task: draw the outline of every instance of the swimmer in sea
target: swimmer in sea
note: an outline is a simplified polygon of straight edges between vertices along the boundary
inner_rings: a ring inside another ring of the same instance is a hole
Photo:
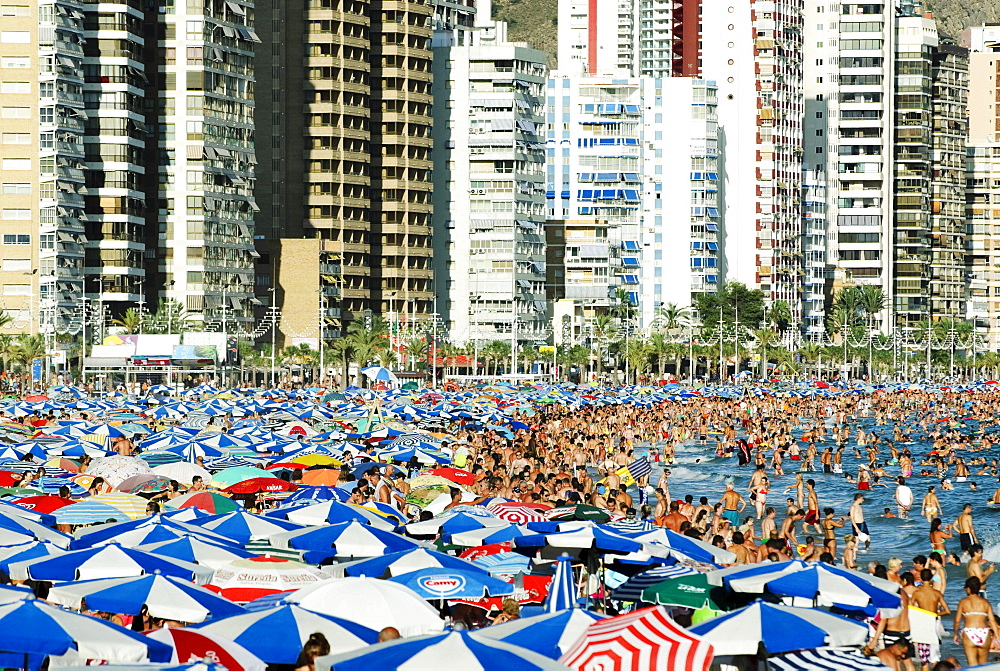
[[[921,513],[927,520],[930,524],[933,519],[939,515],[940,511],[940,503],[937,497],[934,486],[928,486],[927,494],[923,497],[921,507]]]

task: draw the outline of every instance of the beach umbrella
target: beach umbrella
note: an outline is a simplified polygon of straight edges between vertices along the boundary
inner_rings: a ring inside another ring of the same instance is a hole
[[[154,574],[135,577],[114,578],[62,583],[54,585],[46,598],[49,602],[79,610],[86,604],[87,610],[134,615],[139,615],[145,605],[150,617],[189,623],[244,613],[244,609],[230,601],[202,587],[176,577]]]
[[[138,545],[135,549],[194,563],[205,566],[213,570],[237,560],[251,558],[257,554],[238,547],[225,545],[207,541],[192,536],[176,537],[176,539]]]
[[[193,463],[185,462],[175,462],[171,463],[162,463],[151,468],[153,473],[170,479],[175,480],[184,485],[191,485],[194,476],[201,476],[206,484],[212,479],[211,473],[204,468]]]
[[[273,536],[271,540],[275,547],[301,550],[305,552],[304,558],[308,560],[316,559],[321,560],[331,557],[346,558],[357,558],[378,557],[388,553],[411,549],[418,546],[416,542],[396,534],[363,524],[357,521],[353,521],[287,532]]]
[[[62,498],[58,496],[46,495],[42,496],[33,496],[19,499],[12,501],[16,504],[26,509],[46,513],[52,513],[57,510],[68,505],[75,504],[75,501]]]
[[[793,607],[757,601],[745,607],[693,626],[689,631],[702,637],[713,645],[717,655],[756,655],[761,647],[770,654],[817,648],[825,645],[858,647],[864,644],[868,637],[868,627],[862,623],[815,609]]]
[[[210,569],[186,562],[122,547],[113,544],[98,547],[71,551],[58,555],[34,559],[10,565],[9,576],[15,580],[41,580],[62,582],[103,578],[136,576],[158,572],[203,584],[212,578],[212,573]]]
[[[151,493],[164,491],[168,489],[170,484],[170,479],[163,476],[151,473],[147,473],[129,477],[118,485],[117,489],[122,492],[135,494],[142,493]]]
[[[694,573],[663,580],[656,584],[645,588],[642,592],[640,600],[647,603],[695,609],[708,608],[718,611],[727,610],[723,605],[726,601],[726,592],[723,588],[711,585],[703,573]]]
[[[413,636],[442,631],[444,624],[437,610],[429,605],[422,597],[407,587],[390,581],[361,577],[338,578],[297,590],[283,597],[284,603],[295,603],[308,610],[350,620],[376,631],[391,626],[396,628],[402,636]]]
[[[877,608],[898,609],[901,604],[901,598],[898,593],[899,585],[890,581],[876,578],[864,579],[856,572],[814,563],[796,572],[784,575],[766,583],[767,592],[781,596],[799,597],[815,601],[815,606],[839,606],[864,607],[870,604]],[[886,584],[881,587],[873,583],[877,580]]]
[[[112,662],[163,662],[169,660],[171,653],[169,646],[101,619],[67,611],[34,598],[0,605],[0,652],[0,663],[5,667],[39,669],[47,656],[58,656],[72,654],[75,659],[100,659]]]
[[[209,588],[236,602],[244,603],[273,593],[291,591],[306,585],[330,580],[329,576],[317,568],[301,562],[271,557],[252,557],[234,561],[215,569],[214,574],[210,579]]]
[[[102,523],[110,520],[119,521],[128,520],[130,516],[113,506],[95,500],[89,499],[71,506],[67,506],[59,509],[55,513],[57,523],[71,525]]]
[[[210,482],[212,486],[224,489],[241,482],[263,477],[268,477],[269,473],[264,470],[252,467],[244,466],[239,466],[225,469],[213,475]],[[273,479],[276,476],[270,475]]]
[[[30,483],[30,487],[42,493],[50,495],[59,495],[60,491],[63,486],[67,487],[71,496],[77,497],[86,493],[86,487],[81,485],[77,481],[61,477],[46,476],[35,479]],[[95,477],[91,474],[86,474],[91,481]],[[78,478],[81,476],[74,476]]]
[[[41,541],[29,540],[29,542],[12,545],[0,545],[0,570],[9,574],[11,564],[38,558],[62,554],[67,551],[47,541]]]
[[[596,526],[587,526],[571,530],[527,535],[513,539],[513,548],[517,551],[524,553],[542,552],[543,557],[555,558],[564,552],[575,554],[590,550],[601,554],[608,553],[625,554],[635,552],[653,550],[653,547]]]
[[[578,670],[601,669],[605,671],[645,670],[654,671],[707,671],[713,659],[713,645],[701,637],[678,626],[662,607],[650,607],[592,623],[584,634],[559,660],[571,669]]]
[[[478,569],[468,570],[436,568],[421,569],[393,577],[388,580],[408,587],[426,599],[434,600],[455,599],[474,599],[509,595],[514,593],[514,585],[492,577]]]
[[[269,540],[274,536],[285,532],[304,529],[303,525],[279,519],[264,517],[250,513],[240,507],[233,511],[228,513],[201,518],[192,522],[193,525],[203,528],[230,539],[238,544],[243,545],[253,540]]]
[[[116,487],[124,481],[135,475],[146,474],[150,472],[150,467],[146,462],[136,457],[116,455],[117,456],[104,457],[93,460],[88,470],[88,474],[97,477],[103,477],[112,487]]]
[[[149,501],[141,497],[130,494],[119,492],[112,492],[91,497],[89,501],[106,504],[123,512],[131,519],[139,519],[146,516],[146,507]]]
[[[445,633],[394,640],[351,653],[321,657],[316,660],[316,671],[364,671],[374,668],[402,671],[421,671],[440,668],[444,664],[451,668],[467,671],[509,671],[513,669],[520,671],[565,671],[565,667],[552,660],[532,651],[499,641],[477,637],[466,631],[454,631]]]
[[[606,511],[597,507],[584,504],[573,505],[557,507],[545,512],[544,517],[549,520],[565,521],[568,520],[587,520],[601,523],[611,521],[611,515]]]
[[[266,664],[237,643],[196,630],[184,628],[162,628],[147,634],[148,638],[154,639],[170,646],[173,651],[170,661],[174,663],[208,659],[215,660],[225,671],[266,671]]]
[[[571,561],[568,556],[561,556],[556,559],[555,573],[551,584],[545,605],[546,612],[551,613],[572,608],[577,605],[578,591],[574,583],[573,573]]]
[[[769,670],[778,671],[860,671],[868,669],[875,671],[885,671],[886,667],[877,657],[868,657],[857,650],[826,648],[818,648],[811,650],[807,650],[769,657],[767,661]],[[1000,671],[1000,666],[995,664],[965,668],[980,671]]]
[[[169,539],[169,535],[152,536],[126,535],[131,532],[145,529],[151,533],[162,527],[176,535],[192,535],[208,541],[227,545],[233,543],[230,539],[184,521],[184,515],[205,514],[195,509],[186,509],[182,511],[175,511],[147,516],[140,519],[77,529],[74,533],[76,537],[72,544],[73,549],[85,548],[108,542],[114,542],[120,538],[128,538],[128,543],[139,544],[146,542],[156,542]]]
[[[165,502],[166,507],[175,509],[192,508],[198,508],[212,514],[220,514],[232,512],[240,508],[238,503],[218,493],[206,491],[188,493]]]
[[[631,577],[612,591],[611,598],[618,601],[629,602],[638,602],[642,601],[643,590],[671,579],[692,575],[700,575],[698,571],[683,565],[678,564],[670,566],[660,566],[643,572]]]
[[[440,468],[429,471],[429,474],[439,476],[458,484],[467,485],[473,485],[475,482],[475,476],[468,471],[456,468]]]
[[[378,632],[355,622],[352,618],[341,618],[311,611],[294,604],[287,604],[276,608],[241,614],[211,621],[199,626],[195,630],[227,640],[234,641],[268,664],[296,664],[303,646],[313,633],[322,633],[331,645],[331,653],[347,652],[366,647],[377,642]]]
[[[496,527],[486,527],[443,535],[444,540],[453,545],[471,547],[508,542],[518,537],[532,533],[522,527],[508,524],[506,526]]]
[[[389,532],[396,528],[396,524],[371,509],[344,503],[334,500],[322,502],[291,511],[286,515],[289,521],[302,525],[319,525],[352,521],[357,521],[375,528]]]
[[[442,533],[451,534],[488,527],[493,528],[504,528],[510,526],[508,522],[492,517],[483,517],[465,512],[449,512],[424,521],[408,523],[404,528],[408,534],[416,536],[432,536]]]
[[[529,574],[534,566],[527,556],[512,552],[503,552],[503,553],[480,556],[473,559],[474,564],[488,571],[493,576],[514,576],[520,573]]]
[[[628,537],[641,542],[662,547],[668,548],[674,553],[678,553],[690,559],[701,562],[727,564],[735,562],[737,558],[735,554],[728,550],[714,546],[709,543],[680,534],[663,527],[658,527],[652,530],[638,533],[628,534]]]
[[[328,486],[302,486],[282,501],[282,506],[286,506],[293,503],[305,502],[312,503],[333,500],[344,502],[349,499],[350,493],[343,489],[338,487]]]
[[[528,649],[553,659],[559,659],[584,634],[592,623],[606,618],[607,616],[577,608],[528,617],[524,617],[504,623],[476,630],[473,637],[497,640]]]
[[[225,492],[232,494],[251,494],[262,493],[291,492],[296,490],[299,485],[273,476],[260,477],[240,482],[224,489]]]
[[[384,367],[378,366],[369,366],[371,367],[362,368],[360,372],[369,380],[390,383],[398,383],[398,379],[392,371]]]
[[[437,445],[430,443],[425,443],[426,447],[403,447],[387,450],[381,450],[376,452],[381,460],[390,461],[408,462],[409,460],[415,458],[420,464],[447,464],[451,462],[451,457],[437,450]]]
[[[386,554],[380,557],[339,564],[331,567],[340,576],[367,576],[376,578],[398,576],[418,570],[429,568],[479,571],[485,575],[488,572],[469,561],[421,547]]]
[[[539,507],[529,504],[514,502],[496,502],[488,505],[487,509],[499,518],[513,524],[526,524],[530,522],[542,522],[548,520],[543,513],[549,509],[547,506]]]

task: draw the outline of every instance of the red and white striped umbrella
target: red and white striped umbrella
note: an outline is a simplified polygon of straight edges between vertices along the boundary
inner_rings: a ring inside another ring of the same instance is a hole
[[[623,615],[594,622],[585,633],[558,661],[576,671],[707,671],[714,655],[712,645],[675,624],[669,617],[665,608],[657,606],[642,609]]]
[[[487,506],[487,510],[492,513],[498,518],[514,524],[526,524],[530,522],[542,522],[548,520],[543,514],[543,510],[536,509],[533,504],[517,503],[494,503]]]

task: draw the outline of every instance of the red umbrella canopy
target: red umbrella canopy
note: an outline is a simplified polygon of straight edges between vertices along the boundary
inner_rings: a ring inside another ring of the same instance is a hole
[[[235,484],[225,489],[225,492],[233,494],[252,494],[264,492],[267,493],[277,492],[294,491],[298,488],[297,484],[271,477],[265,478],[255,478]]]
[[[585,633],[558,661],[574,670],[598,668],[608,671],[670,670],[675,671],[708,671],[714,655],[713,646],[675,624],[662,606],[654,606],[615,617],[597,621],[590,625]]]
[[[14,503],[29,510],[45,514],[48,514],[65,506],[77,503],[75,501],[64,499],[58,496],[50,496],[35,496],[27,497],[15,500]]]
[[[0,487],[11,487],[20,479],[21,473],[9,471],[0,471]]]
[[[42,395],[31,395],[27,396],[23,399],[27,402],[42,402],[52,400],[48,396]]]
[[[467,485],[475,484],[475,476],[471,473],[462,469],[452,468],[439,468],[429,471],[430,475],[440,476],[458,484]]]

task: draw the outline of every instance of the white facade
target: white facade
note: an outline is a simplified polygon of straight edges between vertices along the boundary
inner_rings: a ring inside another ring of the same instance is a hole
[[[689,78],[659,79],[644,77],[620,79],[610,76],[559,76],[548,80],[549,133],[548,138],[547,194],[550,219],[578,221],[589,217],[607,222],[608,250],[591,258],[592,268],[579,277],[571,276],[567,267],[566,298],[608,305],[620,288],[638,308],[639,328],[649,327],[658,308],[667,303],[689,306],[695,293],[715,290],[720,280],[720,213],[716,195],[718,181],[714,83]]]
[[[162,128],[166,160],[159,163],[159,224],[161,236],[161,269],[166,281],[161,295],[179,301],[194,315],[232,331],[249,321],[249,300],[253,295],[253,220],[257,207],[252,196],[255,165],[253,114],[253,50],[260,39],[253,30],[253,5],[239,0],[207,0],[173,8],[173,14],[160,15],[168,30],[165,45],[166,62],[160,66],[158,75],[167,83],[158,90],[159,123]]]
[[[435,47],[435,93],[445,98],[434,105],[434,260],[437,283],[438,308],[454,342],[484,343],[499,340],[523,343],[545,341],[548,319],[545,294],[544,185],[544,109],[545,55],[524,44],[506,41],[506,24],[485,21],[469,34],[462,47],[457,39],[440,40],[445,46]]]

